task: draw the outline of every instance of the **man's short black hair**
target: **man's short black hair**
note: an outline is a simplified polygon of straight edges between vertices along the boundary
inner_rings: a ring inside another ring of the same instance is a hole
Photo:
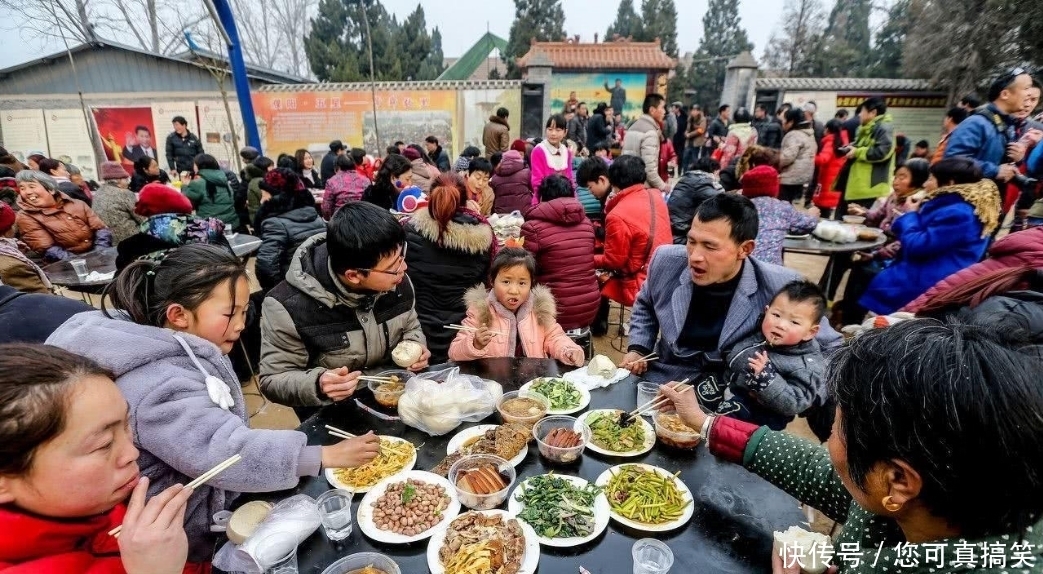
[[[357,148],[352,148],[349,153],[350,154],[357,167],[363,165],[366,155],[365,149]]]
[[[836,112],[834,118],[839,119],[846,119],[849,115],[849,113],[847,109],[842,108]]]
[[[368,202],[358,201],[347,203],[336,212],[328,225],[327,242],[330,265],[334,273],[341,275],[350,269],[362,269],[373,268],[383,258],[399,251],[406,238],[404,229],[388,211]]]
[[[759,110],[765,112],[766,115],[770,112],[765,104],[758,104],[755,106],[755,110]]]
[[[920,140],[916,142],[914,147],[926,149],[930,147],[929,141],[925,140]]]
[[[979,181],[984,177],[981,169],[973,159],[962,157],[950,157],[941,160],[930,167],[930,172],[935,178],[940,186],[952,184],[958,184],[975,183]]]
[[[727,104],[723,104],[718,108],[718,112],[721,113],[730,109],[731,106]]]
[[[476,157],[469,162],[468,169],[468,174],[472,174],[476,172],[480,172],[492,175],[492,166],[488,159],[481,157]]]
[[[171,119],[172,123],[176,123],[180,124],[184,126],[188,126],[187,121],[183,116],[176,116]]]
[[[545,178],[540,184],[537,191],[540,202],[546,202],[555,199],[567,197],[574,197],[575,194],[570,181],[566,177],[558,175],[552,175]]]
[[[388,146],[385,151],[386,151],[386,155],[389,155],[400,154],[400,152],[398,146],[393,144],[393,145]]]
[[[622,155],[614,161],[608,169],[608,178],[611,185],[615,188],[621,190],[639,184],[644,184],[647,180],[644,161],[640,157],[632,155]]]
[[[665,97],[657,93],[650,93],[645,96],[642,106],[642,112],[646,114],[650,112],[651,110],[659,107],[659,105],[665,102]]]
[[[501,107],[496,110],[496,116],[502,119],[505,119],[509,117],[509,111],[506,107]]]
[[[863,101],[862,108],[869,111],[876,111],[878,115],[884,115],[887,111],[887,106],[885,98],[878,96],[872,96]]]
[[[968,115],[968,111],[962,107],[957,106],[951,108],[947,111],[946,115],[953,123],[957,125],[966,119]]]
[[[275,163],[270,157],[264,156],[258,156],[251,161],[252,165],[262,170],[266,171],[275,165]]]
[[[465,158],[475,158],[481,155],[481,151],[477,147],[473,146],[468,146],[463,149],[460,155]]]
[[[425,142],[430,144],[439,145],[439,141],[438,138],[433,135],[430,135],[425,138]]]
[[[396,147],[405,145],[405,142],[404,142],[400,140],[396,140],[393,145],[397,146]]]
[[[343,154],[338,156],[337,157],[335,163],[336,169],[343,172],[351,171],[356,169],[356,165],[350,154]]]
[[[1024,69],[1019,67],[1011,70],[996,78],[990,85],[987,96],[988,101],[992,102],[998,99],[1004,90],[1005,90],[1015,83],[1018,77],[1030,74]]]
[[[135,133],[139,132],[140,131],[145,131],[145,132],[150,134],[151,136],[151,131],[147,126],[141,125],[139,125],[135,127]]]
[[[783,286],[775,295],[772,300],[772,303],[784,294],[790,302],[797,303],[810,303],[814,309],[814,314],[813,318],[814,324],[818,324],[825,315],[826,309],[826,299],[822,290],[814,283],[805,279],[801,279],[792,281]]]
[[[982,103],[980,99],[974,94],[968,94],[961,98],[960,105],[969,107],[973,109],[980,107]]]
[[[721,167],[719,161],[714,159],[707,154],[704,154],[703,156],[697,159],[693,166],[693,170],[708,173],[714,173],[720,171]]]
[[[730,237],[737,244],[756,239],[758,232],[759,220],[756,208],[750,199],[738,194],[728,193],[719,193],[705,200],[696,211],[695,220],[705,223],[721,220],[727,221],[731,225]]]
[[[577,185],[584,187],[589,187],[590,183],[597,181],[601,176],[608,177],[608,167],[603,159],[593,156],[584,160],[579,166],[577,170],[576,179]]]

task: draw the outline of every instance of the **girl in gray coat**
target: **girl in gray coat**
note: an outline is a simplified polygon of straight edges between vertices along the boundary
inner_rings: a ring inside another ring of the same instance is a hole
[[[187,483],[236,453],[242,460],[195,491],[189,500],[184,524],[189,542],[188,562],[209,562],[216,541],[208,528],[213,513],[227,509],[239,493],[277,491],[295,487],[300,476],[317,476],[322,467],[356,467],[376,457],[380,441],[371,433],[330,446],[307,446],[305,434],[295,431],[250,429],[240,384],[227,357],[244,327],[249,291],[246,272],[240,260],[217,246],[194,244],[178,248],[155,260],[138,260],[123,270],[105,292],[117,309],[83,313],[64,324],[48,339],[47,343],[91,358],[116,374],[116,382],[127,401],[135,446],[140,450],[140,473],[150,478],[150,497],[177,483]]]

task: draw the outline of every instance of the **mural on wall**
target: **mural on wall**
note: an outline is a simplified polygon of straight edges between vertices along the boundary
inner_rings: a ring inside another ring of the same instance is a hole
[[[2,133],[2,144],[8,152],[24,163],[29,155],[36,153],[46,154],[48,148],[47,144],[46,125],[42,109],[22,109],[20,110],[4,110],[0,116],[0,133]]]
[[[573,94],[578,101],[585,102],[591,113],[599,102],[604,102],[612,106],[615,113],[623,116],[624,121],[629,121],[641,116],[641,106],[646,93],[647,75],[643,73],[620,72],[618,73],[609,72],[605,73],[553,73],[550,90],[551,108],[554,113],[560,113]]]
[[[163,162],[163,149],[157,149],[157,138],[154,131],[152,109],[148,107],[95,107],[91,109],[97,129],[97,136],[100,140],[107,160],[120,162],[128,172],[133,172],[133,164],[139,158],[146,155]]]

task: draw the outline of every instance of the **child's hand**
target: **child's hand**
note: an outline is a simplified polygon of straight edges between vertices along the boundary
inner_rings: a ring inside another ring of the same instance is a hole
[[[482,350],[490,343],[494,335],[487,326],[481,324],[474,333],[473,340],[473,345],[476,350]]]
[[[362,373],[358,371],[349,372],[348,367],[342,367],[332,370],[328,370],[321,375],[319,379],[319,386],[323,394],[333,401],[340,401],[352,396],[356,389],[358,384],[358,378]]]
[[[363,435],[350,439],[346,439],[334,445],[322,447],[322,466],[329,468],[348,468],[357,467],[367,463],[375,458],[379,454],[380,448],[379,438],[371,431]]]
[[[414,364],[409,366],[407,370],[414,372],[418,372],[425,369],[429,366],[429,360],[431,356],[431,353],[425,345],[422,349],[422,353],[419,359]]]
[[[748,363],[749,369],[752,375],[757,376],[765,369],[769,361],[768,355],[766,351],[762,351],[757,353],[749,359]]]
[[[128,504],[118,541],[122,563],[128,574],[177,574],[181,572],[187,559],[188,543],[183,526],[187,502],[193,491],[178,485],[172,486],[147,501],[146,497],[149,481],[147,477],[142,477],[133,492]]]

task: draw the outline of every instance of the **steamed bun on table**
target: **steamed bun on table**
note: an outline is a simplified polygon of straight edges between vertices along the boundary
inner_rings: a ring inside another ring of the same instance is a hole
[[[604,378],[609,379],[616,375],[617,369],[616,365],[611,359],[604,355],[599,354],[593,357],[587,367],[587,373],[592,376],[600,376]]]
[[[774,552],[781,555],[785,564],[790,564],[794,559],[801,568],[801,572],[808,574],[821,574],[828,569],[828,561],[823,559],[828,557],[828,553],[822,550],[832,543],[830,538],[823,534],[810,532],[793,525],[786,532],[774,531]]]
[[[414,341],[402,341],[392,350],[392,358],[396,365],[406,368],[416,363],[422,355],[423,351],[423,347],[418,343]]]

